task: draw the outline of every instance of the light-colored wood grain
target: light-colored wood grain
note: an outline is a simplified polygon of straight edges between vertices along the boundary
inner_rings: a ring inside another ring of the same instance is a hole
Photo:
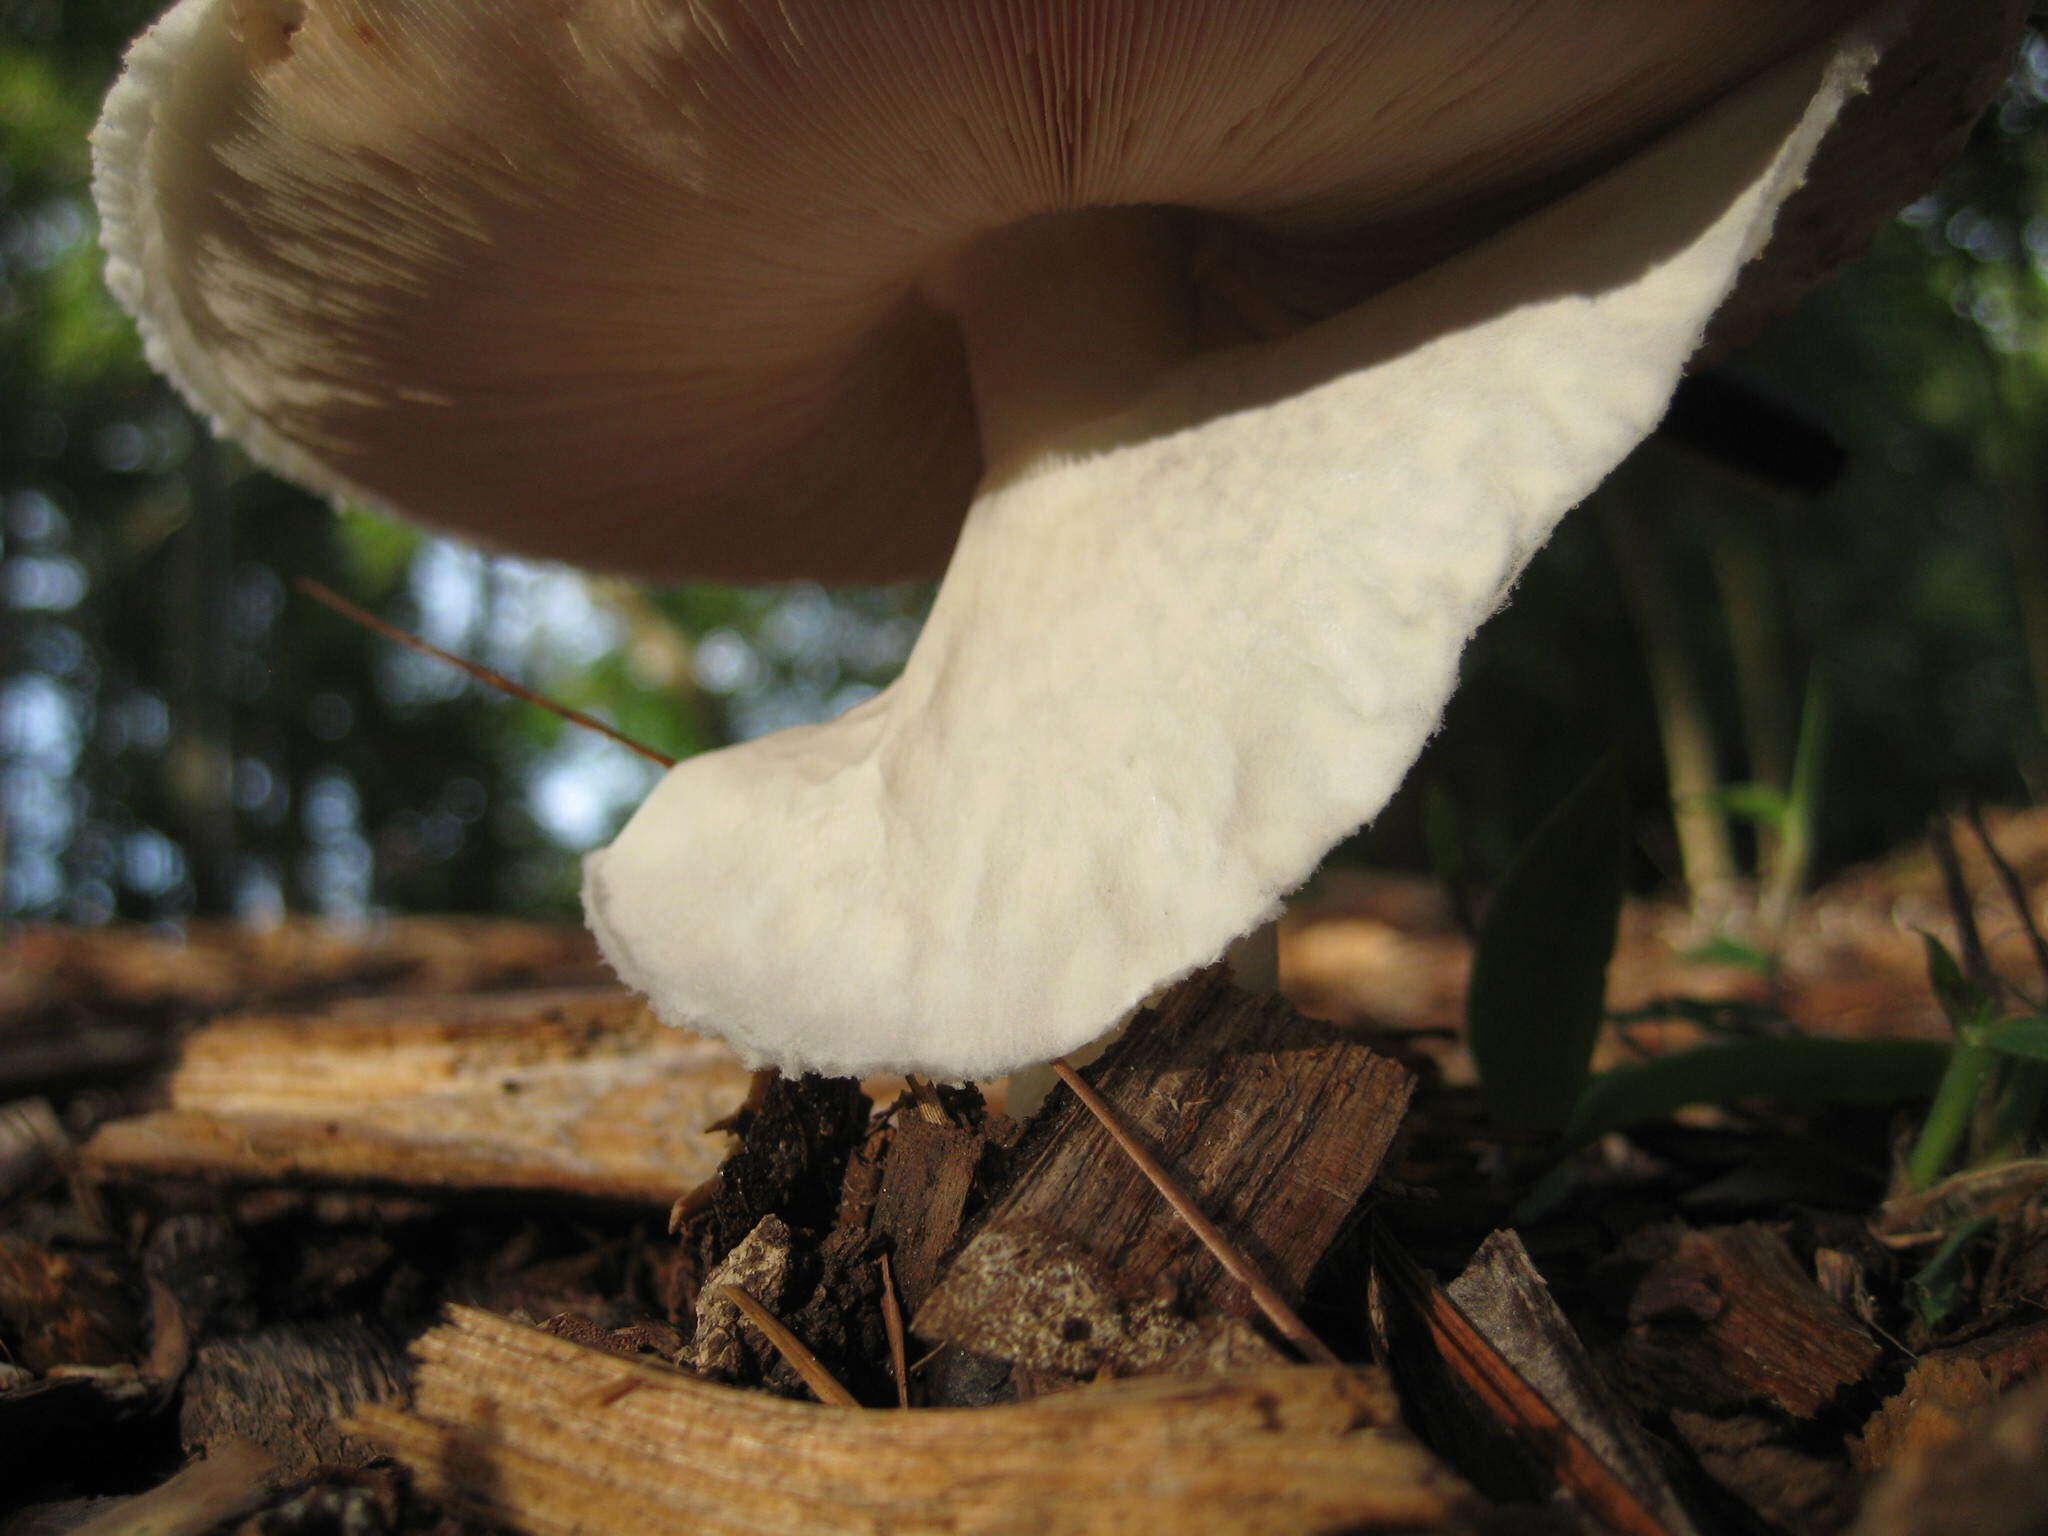
[[[282,1470],[266,1451],[246,1442],[229,1442],[147,1492],[117,1502],[74,1528],[71,1536],[199,1536],[259,1507],[284,1481]]]
[[[105,1126],[85,1148],[86,1166],[110,1176],[188,1175],[238,1181],[294,1181],[419,1188],[553,1191],[664,1206],[714,1173],[730,1139],[707,1129],[743,1101],[751,1076],[724,1045],[660,1025],[638,999],[614,987],[456,997],[365,999],[309,1013],[255,1014],[219,1020],[190,1037],[168,1084],[168,1108]]]
[[[1366,1367],[1283,1367],[1223,1377],[1160,1377],[1105,1384],[998,1408],[913,1411],[828,1408],[721,1387],[670,1369],[613,1358],[489,1314],[463,1309],[419,1342],[414,1406],[365,1410],[353,1427],[403,1461],[423,1491],[463,1512],[538,1536],[635,1536],[688,1531],[695,1536],[802,1536],[1032,1533],[1047,1536],[1163,1531],[1183,1536],[1278,1536],[1292,1532],[1462,1533],[1475,1530],[1477,1498],[1402,1428],[1385,1377]]]

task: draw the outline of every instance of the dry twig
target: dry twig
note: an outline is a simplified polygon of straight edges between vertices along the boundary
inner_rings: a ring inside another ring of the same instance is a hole
[[[899,1407],[907,1409],[910,1405],[905,1326],[888,1252],[880,1254],[883,1320],[889,1347],[892,1372],[894,1378]]]

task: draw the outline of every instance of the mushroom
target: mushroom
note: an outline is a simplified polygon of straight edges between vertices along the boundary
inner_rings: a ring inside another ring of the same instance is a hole
[[[309,486],[527,552],[615,570],[741,578],[892,578],[947,567],[930,619],[898,683],[839,718],[683,762],[586,868],[586,911],[612,964],[666,1018],[723,1034],[753,1063],[987,1077],[1069,1051],[1272,915],[1332,845],[1378,812],[1438,722],[1464,645],[1559,519],[1644,437],[1775,222],[1783,234],[1729,309],[1741,326],[1839,257],[1924,183],[1987,90],[2022,5],[1688,0],[1647,7],[1563,0],[533,0],[181,0],[135,45],[94,140],[110,286],[140,320],[151,360],[260,461]],[[1807,190],[1794,196],[1837,116],[1849,118]],[[1913,66],[1871,72],[1890,46]]]

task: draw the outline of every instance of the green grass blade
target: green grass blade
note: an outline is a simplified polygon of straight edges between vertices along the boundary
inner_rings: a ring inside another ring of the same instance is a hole
[[[1975,1043],[2006,1055],[2048,1062],[2048,1017],[2029,1016],[2005,1020],[1982,1028],[1975,1032]]]
[[[1503,1124],[1553,1130],[1565,1126],[1584,1086],[1602,1016],[1607,965],[1613,950],[1623,891],[1627,813],[1619,771],[1610,759],[1598,765],[1548,818],[1518,856],[1489,904],[1480,928],[1467,1005],[1468,1038],[1490,1109]]]
[[[1602,1074],[1588,1085],[1566,1131],[1575,1144],[1666,1115],[1686,1106],[1759,1098],[1784,1103],[1883,1103],[1933,1097],[1947,1065],[1951,1048],[1935,1041],[1861,1041],[1791,1038],[1718,1043]]]

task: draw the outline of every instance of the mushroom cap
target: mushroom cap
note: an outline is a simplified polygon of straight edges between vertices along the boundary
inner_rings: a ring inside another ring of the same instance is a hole
[[[984,469],[973,394],[958,329],[934,295],[934,274],[990,232],[1037,215],[1132,204],[1173,208],[1179,305],[1194,339],[1212,347],[1286,331],[1348,307],[1605,169],[1726,90],[1829,32],[1855,0],[1672,0],[1650,8],[1560,0],[1289,0],[777,1],[522,0],[515,6],[394,0],[180,0],[136,46],[97,134],[98,185],[112,287],[141,320],[153,359],[226,434],[299,482],[533,555],[655,575],[875,580],[940,570]],[[1916,25],[1941,31],[1940,67],[1892,68],[1854,138],[1913,147],[1906,176],[1840,175],[1786,267],[1801,284],[1915,190],[1936,120],[1963,124],[2020,6],[2008,0],[1961,15],[1927,0]]]

